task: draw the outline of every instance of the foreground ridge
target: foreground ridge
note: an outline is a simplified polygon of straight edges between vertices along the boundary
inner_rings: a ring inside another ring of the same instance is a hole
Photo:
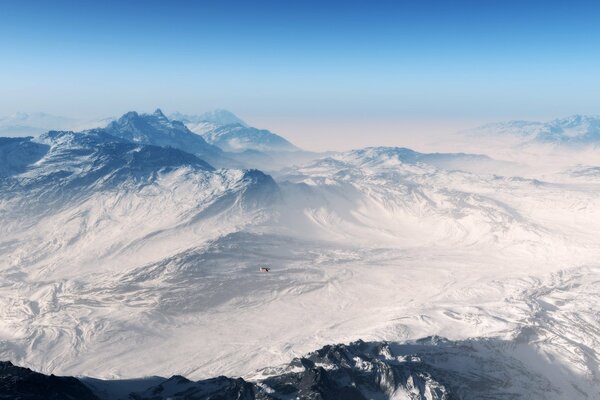
[[[542,399],[549,393],[558,394],[547,379],[527,370],[513,355],[519,351],[519,343],[488,339],[453,341],[434,336],[407,343],[373,342],[358,341],[348,344],[327,345],[302,357],[295,358],[287,365],[262,369],[251,377],[239,378],[221,376],[205,380],[191,381],[180,375],[164,378],[157,377],[120,381],[48,376],[4,362],[0,364],[0,398],[18,398],[22,400],[54,399],[149,400],[242,399],[246,400],[303,399],[392,399],[431,400],[524,398]]]
[[[18,367],[7,361],[0,361],[0,399],[37,400],[59,400],[66,399],[89,400],[94,400],[99,399],[89,388],[76,378],[72,377],[61,377],[50,375],[50,376],[35,372],[27,368]]]

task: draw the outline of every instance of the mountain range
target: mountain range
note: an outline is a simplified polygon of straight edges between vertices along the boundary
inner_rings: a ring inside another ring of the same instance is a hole
[[[226,110],[218,109],[197,115],[175,112],[168,115],[171,121],[179,121],[186,125],[189,130],[204,137],[205,141],[226,151],[237,152],[248,150],[264,152],[295,151],[300,150],[284,138],[267,130],[254,128],[232,113]],[[548,143],[564,145],[597,145],[600,141],[600,117],[588,115],[574,115],[546,122],[519,120],[489,124],[467,130],[463,132],[473,137],[492,137],[496,135],[520,138],[523,143]],[[0,118],[0,136],[36,136],[50,130],[77,130],[94,128],[104,126],[112,121],[112,118],[90,121],[79,120],[42,113],[17,113],[10,116]]]
[[[159,110],[151,114],[143,114],[153,116],[153,121],[148,118],[142,122],[139,118],[139,114],[134,112],[127,113],[118,119],[114,120],[110,118],[92,121],[83,121],[42,113],[18,113],[8,117],[0,118],[0,136],[22,137],[27,136],[36,136],[51,130],[75,130],[99,128],[103,126],[115,136],[124,135],[139,142],[147,141],[149,136],[145,133],[147,129],[171,129],[171,142],[165,138],[162,144],[180,146],[192,146],[189,151],[198,153],[208,158],[218,156],[218,150],[190,137],[189,133],[194,132],[203,137],[206,142],[228,152],[242,152],[246,150],[265,152],[298,151],[301,150],[282,137],[267,130],[250,127],[246,123],[229,111],[217,109],[200,115],[188,115],[175,112],[168,118]],[[186,125],[188,129],[184,129],[181,125]],[[143,122],[148,125],[142,127]]]
[[[228,392],[234,398],[333,398],[341,392],[352,398],[529,398],[561,399],[596,394],[600,338],[594,325],[599,298],[597,258],[600,202],[590,177],[596,169],[582,166],[554,176],[502,175],[500,162],[481,154],[420,152],[400,147],[374,147],[294,158],[299,151],[225,151],[159,110],[149,114],[129,112],[105,127],[79,131],[51,130],[35,138],[0,138],[0,359],[14,362],[0,364],[0,387],[23,396],[21,382],[42,382],[62,392],[117,399],[114,390],[136,399],[215,398]],[[256,169],[248,154],[259,160],[289,153],[270,165],[282,166],[272,174]],[[19,369],[19,364],[42,372],[94,377],[59,380]],[[231,130],[249,128],[235,121],[220,126]],[[173,378],[151,378],[140,386],[136,377],[165,375]],[[269,135],[252,139],[271,146]],[[217,116],[197,122],[216,124]]]
[[[594,116],[574,115],[569,117],[556,119],[548,122],[543,122],[525,121],[521,120],[489,124],[466,131],[473,136],[512,136],[520,139],[524,143],[543,143],[559,145],[591,145],[596,146],[600,144],[600,117]]]

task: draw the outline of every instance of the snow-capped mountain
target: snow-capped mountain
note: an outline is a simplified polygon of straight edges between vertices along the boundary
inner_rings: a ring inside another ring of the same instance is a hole
[[[100,189],[119,184],[126,181],[148,183],[155,179],[157,175],[183,167],[199,171],[214,171],[214,167],[193,155],[174,148],[137,144],[111,135],[99,129],[77,133],[66,131],[50,131],[35,139],[37,143],[50,146],[44,157],[28,168],[24,173],[19,176],[18,185],[23,185],[24,190],[46,190],[46,200],[49,200],[49,191],[59,191],[62,198],[69,195],[78,194],[84,189]]]
[[[277,186],[270,177],[258,171],[218,170],[196,156],[174,148],[134,143],[108,134],[105,130],[98,129],[79,133],[50,131],[34,141],[30,139],[4,139],[0,143],[0,154],[26,155],[30,158],[19,157],[16,164],[11,157],[0,169],[5,173],[0,178],[0,216],[3,221],[2,227],[3,243],[11,242],[10,247],[21,253],[20,259],[36,263],[36,253],[52,242],[47,256],[40,260],[44,265],[55,264],[51,259],[60,260],[70,256],[72,260],[89,257],[88,249],[94,248],[93,264],[98,265],[126,250],[129,245],[160,226],[167,230],[169,226],[182,224],[197,228],[204,225],[208,238],[213,228],[220,232],[226,232],[258,216],[261,208],[268,207],[277,195]],[[135,231],[124,237],[116,233],[121,229],[132,229],[136,225]],[[27,236],[40,237],[28,243],[21,241]],[[204,239],[189,237],[187,241],[198,242]],[[168,204],[168,209],[161,208],[159,204]],[[221,223],[210,228],[212,221]],[[186,240],[182,241],[170,245],[182,245]],[[106,218],[110,223],[99,223]],[[144,226],[155,226],[148,231]],[[45,240],[43,232],[50,234]]]
[[[257,152],[288,152],[301,150],[282,137],[267,130],[251,127],[232,113],[225,110],[216,110],[196,116],[186,115],[178,113],[171,114],[171,118],[184,122],[189,129],[200,135],[209,143],[229,152],[242,152],[247,150]],[[262,157],[269,157],[265,155]]]
[[[177,120],[189,125],[204,123],[209,123],[218,126],[237,124],[245,127],[249,127],[246,123],[234,114],[226,110],[221,109],[217,109],[198,115],[192,115],[176,112],[170,115],[170,119]]]
[[[226,151],[235,152],[250,150],[265,152],[284,152],[299,151],[301,150],[282,137],[269,131],[251,127],[247,127],[240,124],[230,124],[222,126],[216,126],[203,132],[202,137],[209,143],[217,146]]]
[[[549,122],[515,121],[496,123],[486,125],[467,131],[472,136],[482,135],[486,136],[493,135],[508,135],[517,137],[522,139],[524,143],[530,142],[535,143],[545,143],[571,145],[596,145],[600,144],[600,117],[594,116],[574,115],[569,117],[553,120]]]
[[[226,158],[220,148],[209,144],[201,137],[190,131],[182,122],[170,120],[164,115],[159,108],[153,114],[139,114],[136,112],[128,112],[118,119],[107,125],[103,130],[110,135],[130,141],[134,143],[173,147],[196,155],[209,162],[221,166]]]

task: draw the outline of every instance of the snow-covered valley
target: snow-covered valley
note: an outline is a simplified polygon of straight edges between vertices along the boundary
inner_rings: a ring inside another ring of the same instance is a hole
[[[378,147],[314,156],[298,165],[291,154],[289,164],[271,175],[242,167],[237,154],[217,149],[161,114],[128,114],[106,128],[77,133],[50,132],[35,139],[5,139],[0,146],[0,358],[41,372],[111,379],[179,375],[196,380],[220,375],[239,376],[253,383],[281,374],[291,360],[327,345],[357,341],[389,343],[396,358],[413,352],[454,379],[464,379],[468,388],[459,398],[534,398],[538,399],[594,398],[600,390],[600,262],[600,182],[592,164],[582,168],[580,160],[543,172],[525,167],[528,159],[495,160],[483,155],[456,153],[418,153],[407,149]],[[410,347],[421,338],[439,336],[431,347]],[[218,158],[224,163],[216,169],[200,155]],[[140,136],[139,120],[151,127]],[[272,269],[267,274],[258,271],[265,264]]]

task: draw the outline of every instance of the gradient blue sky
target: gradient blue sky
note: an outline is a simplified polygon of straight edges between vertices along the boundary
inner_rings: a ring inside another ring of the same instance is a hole
[[[42,111],[60,115],[86,118],[118,115],[128,110],[150,111],[160,105],[166,112],[198,113],[214,108],[227,108],[255,125],[274,130],[309,148],[329,147],[343,139],[344,147],[374,144],[399,144],[401,135],[448,131],[487,121],[523,118],[545,119],[577,113],[600,113],[600,5],[596,2],[568,1],[418,1],[400,2],[348,1],[332,2],[292,1],[139,1],[52,1],[0,0],[0,116],[20,111]]]

